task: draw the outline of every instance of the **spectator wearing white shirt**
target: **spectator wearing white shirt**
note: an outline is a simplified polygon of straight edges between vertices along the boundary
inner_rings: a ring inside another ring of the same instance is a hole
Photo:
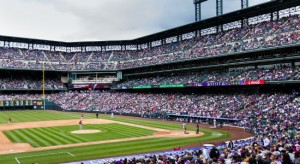
[[[268,136],[265,136],[264,140],[263,138],[264,147],[266,147],[270,146],[270,141]]]

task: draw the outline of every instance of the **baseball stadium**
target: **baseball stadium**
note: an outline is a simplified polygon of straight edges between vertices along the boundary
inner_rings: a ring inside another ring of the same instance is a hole
[[[300,164],[300,0],[274,0],[251,6],[248,0],[239,0],[242,9],[223,14],[223,0],[216,0],[216,16],[202,20],[202,4],[209,0],[194,0],[195,12],[195,22],[131,40],[70,42],[36,39],[14,36],[0,35],[0,164],[52,164],[61,163],[68,164],[181,164]]]

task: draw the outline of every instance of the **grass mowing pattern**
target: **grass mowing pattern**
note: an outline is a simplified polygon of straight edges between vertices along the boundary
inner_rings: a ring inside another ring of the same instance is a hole
[[[58,154],[58,156],[54,157],[52,155],[46,156],[45,155],[41,156],[37,156],[30,158],[22,159],[21,163],[55,163],[71,161],[86,160],[90,159],[101,158],[111,156],[117,156],[129,154],[145,153],[146,152],[155,151],[170,150],[175,147],[186,145],[193,143],[208,141],[213,139],[220,138],[220,136],[206,136],[204,137],[195,137],[186,139],[178,138],[160,138],[140,140],[123,142],[95,145],[77,147],[52,150],[36,152],[26,153],[22,153],[6,155],[0,155],[0,163],[5,163],[9,164],[12,163],[16,163],[14,157],[19,157],[31,155],[47,154],[52,153],[63,152],[67,152],[71,153],[75,155],[75,157],[70,156],[66,156],[65,154]],[[59,157],[60,155],[64,157],[61,158]]]
[[[63,126],[55,127],[39,128],[17,129],[18,130],[5,131],[4,134],[12,141],[18,143],[28,143],[35,147],[43,147],[59,145],[63,145],[77,143],[97,141],[111,140],[116,139],[138,137],[151,135],[156,131],[136,127],[113,123],[115,124],[100,124],[102,125],[97,124],[93,125],[89,124],[84,126],[84,130],[92,129],[93,130],[101,130],[101,133],[87,134],[74,134],[70,133],[71,131],[78,130],[78,125],[70,126]]]
[[[123,142],[104,144],[84,146],[69,148],[42,151],[36,152],[20,153],[4,155],[0,155],[0,163],[11,164],[9,163],[15,164],[16,162],[15,157],[32,156],[28,158],[21,158],[20,161],[22,163],[54,163],[76,161],[93,159],[98,158],[102,158],[112,156],[119,156],[123,155],[132,154],[144,153],[154,151],[170,150],[175,147],[183,146],[200,142],[205,142],[218,139],[223,140],[230,137],[230,135],[224,131],[205,129],[200,129],[200,131],[205,133],[205,135],[200,137],[195,137],[186,139],[178,138],[157,138]],[[105,115],[101,115],[100,118],[143,125],[151,127],[155,127],[165,129],[181,130],[182,128],[181,124],[177,124],[166,122],[157,122],[149,120],[143,120],[128,118],[120,118],[116,115],[115,118],[111,118]],[[61,117],[65,117],[65,119],[80,119],[80,113],[53,112],[35,111],[18,111],[16,113],[20,112],[20,115],[27,115],[35,119],[30,120],[32,121],[41,121],[48,117],[48,115],[55,115]],[[69,155],[63,154],[52,155],[49,153],[56,153],[58,152],[67,152],[71,153],[75,155],[75,158]],[[84,118],[95,118],[95,114],[85,114]],[[187,129],[194,131],[196,127],[188,126]],[[0,112],[0,118],[3,113],[10,114],[12,112]],[[38,117],[34,114],[42,115],[43,119],[34,117]],[[30,121],[21,119],[17,122],[21,122],[23,121],[27,122]],[[54,120],[59,120],[56,116]],[[8,117],[4,117],[6,121]],[[30,114],[26,113],[30,112]]]
[[[23,122],[32,122],[39,121],[58,120],[63,120],[80,119],[80,113],[76,113],[58,112],[51,112],[40,110],[41,111],[33,110],[34,111],[30,110],[26,111],[22,110],[23,111],[0,111],[0,124],[7,124],[7,119],[8,121],[9,115],[12,119],[13,124],[14,123]],[[95,116],[91,114],[85,114],[84,117],[86,119],[91,118],[95,118]]]

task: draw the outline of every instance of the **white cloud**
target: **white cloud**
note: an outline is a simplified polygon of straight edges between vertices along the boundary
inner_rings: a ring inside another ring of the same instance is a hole
[[[0,18],[1,22],[0,29],[0,35],[24,37],[52,40],[66,41],[111,40],[132,39],[186,24],[194,21],[194,6],[192,0],[83,0],[0,0]],[[203,3],[203,18],[215,16],[215,0],[210,0],[207,2]],[[224,13],[229,12],[240,8],[240,0],[224,0]],[[251,6],[269,0],[249,0]]]
[[[46,39],[60,39],[62,36],[82,31],[79,27],[79,19],[75,16],[67,13],[59,12],[51,5],[46,5],[42,3],[37,3],[34,1],[26,1],[14,0],[4,1],[0,7],[0,15],[1,25],[0,27],[1,35],[5,35],[23,37],[28,37]]]

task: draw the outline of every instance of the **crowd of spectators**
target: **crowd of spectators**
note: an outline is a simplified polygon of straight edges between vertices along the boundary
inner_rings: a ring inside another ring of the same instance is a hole
[[[38,89],[42,89],[42,80],[40,79],[28,78],[24,77],[12,78],[2,78],[4,77],[0,78],[0,89],[5,90],[15,89],[24,90]],[[45,89],[50,89],[54,90],[61,89],[66,89],[66,87],[60,80],[52,78],[46,78],[45,81]]]
[[[42,95],[40,94],[12,94],[14,93],[10,94],[6,94],[2,93],[0,95],[1,102],[3,100],[38,100],[42,98]]]
[[[92,63],[87,64],[85,67],[86,70],[103,70],[104,68],[104,64],[98,63],[94,62],[96,63],[90,62]]]
[[[51,52],[45,51],[45,54],[50,62],[66,62],[66,60],[62,55],[60,52]]]
[[[127,159],[127,163],[143,160],[150,162],[167,162],[172,163],[176,162],[199,163],[209,163],[213,162],[226,163],[240,163],[242,162],[254,164],[267,160],[271,162],[281,163],[290,162],[289,164],[293,164],[293,162],[299,162],[299,153],[295,153],[299,148],[300,137],[297,133],[300,129],[300,97],[299,93],[295,91],[291,93],[239,94],[203,94],[205,95],[193,94],[168,93],[160,94],[138,93],[118,93],[103,91],[73,91],[48,95],[48,99],[52,100],[58,104],[66,110],[93,110],[110,113],[108,112],[118,113],[137,114],[142,117],[149,116],[152,118],[159,118],[163,112],[180,115],[201,116],[220,118],[234,118],[240,120],[233,123],[226,123],[233,125],[251,129],[255,135],[255,139],[249,144],[245,146],[222,147],[218,147],[219,155],[215,158],[209,156],[209,149],[206,153],[202,151],[182,152],[183,154],[177,156],[174,154],[166,154],[162,156],[146,157],[135,159],[133,158]],[[188,122],[200,122],[196,119],[189,119]],[[182,119],[179,121],[188,121]],[[288,158],[285,153],[289,154]]]
[[[200,116],[220,118],[228,118],[241,120],[230,124],[243,127],[251,128],[255,134],[259,135],[286,136],[288,133],[285,129],[291,130],[296,129],[300,130],[300,94],[295,91],[291,93],[279,93],[241,94],[203,94],[163,93],[133,93],[117,92],[90,90],[83,91],[70,91],[57,93],[47,94],[46,98],[54,102],[65,110],[69,110],[92,111],[120,113],[127,114],[136,114],[142,117],[156,116],[160,117],[162,113],[193,116]],[[9,100],[14,98],[21,99],[25,97],[41,97],[40,95],[20,94],[11,95],[1,94],[1,100]],[[196,122],[200,120],[195,119],[190,122]]]
[[[93,160],[82,162],[73,162],[72,164],[98,163],[109,164],[138,164],[136,163],[145,164],[212,164],[216,163],[221,164],[289,164],[300,164],[300,145],[299,147],[300,134],[294,137],[296,141],[292,142],[287,138],[281,138],[277,140],[274,140],[269,137],[243,139],[235,141],[230,141],[223,144],[217,145],[209,145],[199,148],[193,148],[175,151],[169,151],[125,156],[119,157],[115,157],[103,159]],[[267,145],[264,144],[268,141],[272,142]]]
[[[31,50],[12,48],[0,48],[0,61],[3,60],[0,64],[1,68],[21,68],[26,69],[31,68],[40,69],[40,66],[34,66],[42,62],[46,62],[50,66],[45,69],[74,70],[103,69],[120,69],[165,63],[182,60],[221,55],[237,52],[287,45],[299,43],[300,39],[300,20],[299,15],[293,15],[288,17],[284,17],[277,20],[264,21],[259,23],[246,26],[242,28],[236,28],[225,31],[195,37],[188,39],[184,39],[178,42],[170,42],[157,46],[149,47],[149,46],[140,50],[123,50],[92,52],[67,52],[53,52],[38,50]],[[106,65],[103,67],[97,67],[100,65]],[[94,65],[98,62],[98,66]],[[31,62],[30,65],[26,63]]]
[[[92,56],[90,60],[92,62],[106,62],[110,59],[109,58],[113,56],[113,54],[117,52],[116,50],[116,52],[112,51],[106,51],[102,52],[93,52]]]
[[[280,132],[284,126],[292,126],[299,130],[300,126],[300,116],[299,105],[300,99],[297,91],[289,94],[278,93],[272,94],[206,94],[202,95],[196,94],[158,94],[136,93],[126,93],[120,92],[116,93],[103,91],[89,91],[71,92],[65,92],[52,94],[49,98],[66,110],[95,110],[103,112],[125,113],[129,114],[134,113],[141,116],[161,116],[162,113],[171,113],[181,115],[230,118],[242,120],[234,123],[234,125],[252,128],[255,133],[262,134],[282,135]],[[253,127],[254,117],[256,122],[255,127]]]
[[[95,106],[100,104],[99,101],[100,101],[100,97],[98,96],[101,96],[99,91],[73,91],[75,92],[70,91],[68,92],[64,92],[51,94],[47,96],[48,99],[53,101],[58,105],[62,107],[63,109],[68,110],[79,110],[77,109],[85,110],[89,110],[94,109]]]
[[[34,50],[23,50],[19,49],[18,52],[24,56],[26,61],[46,61],[45,55],[44,51]],[[14,57],[13,55],[10,56]]]
[[[286,65],[274,65],[274,66],[254,68],[239,69],[223,70],[207,71],[207,70],[195,72],[173,73],[172,74],[152,77],[136,78],[130,80],[126,80],[119,83],[117,85],[118,88],[124,87],[144,85],[151,85],[174,84],[186,84],[207,82],[211,81],[212,82],[225,82],[234,81],[257,80],[275,81],[286,80],[300,80],[300,67],[293,67]]]
[[[155,55],[151,57],[145,57],[141,58],[137,63],[136,60],[124,60],[118,66],[118,68],[122,68],[135,67],[139,66],[156,64],[187,59],[199,58],[199,57],[220,55],[230,53],[241,51],[246,51],[269,47],[280,46],[290,44],[295,44],[299,42],[299,18],[297,14],[288,18],[283,18],[276,21],[263,22],[256,25],[251,25],[247,27],[240,29],[233,29],[225,32],[221,32],[217,34],[213,34],[202,36],[198,38],[190,39],[188,46],[184,44],[185,49],[181,51],[175,51],[182,48],[177,48],[176,47],[172,53],[163,53]],[[182,45],[179,43],[179,47]],[[134,56],[138,56],[135,53]],[[126,58],[129,55],[125,55]]]

